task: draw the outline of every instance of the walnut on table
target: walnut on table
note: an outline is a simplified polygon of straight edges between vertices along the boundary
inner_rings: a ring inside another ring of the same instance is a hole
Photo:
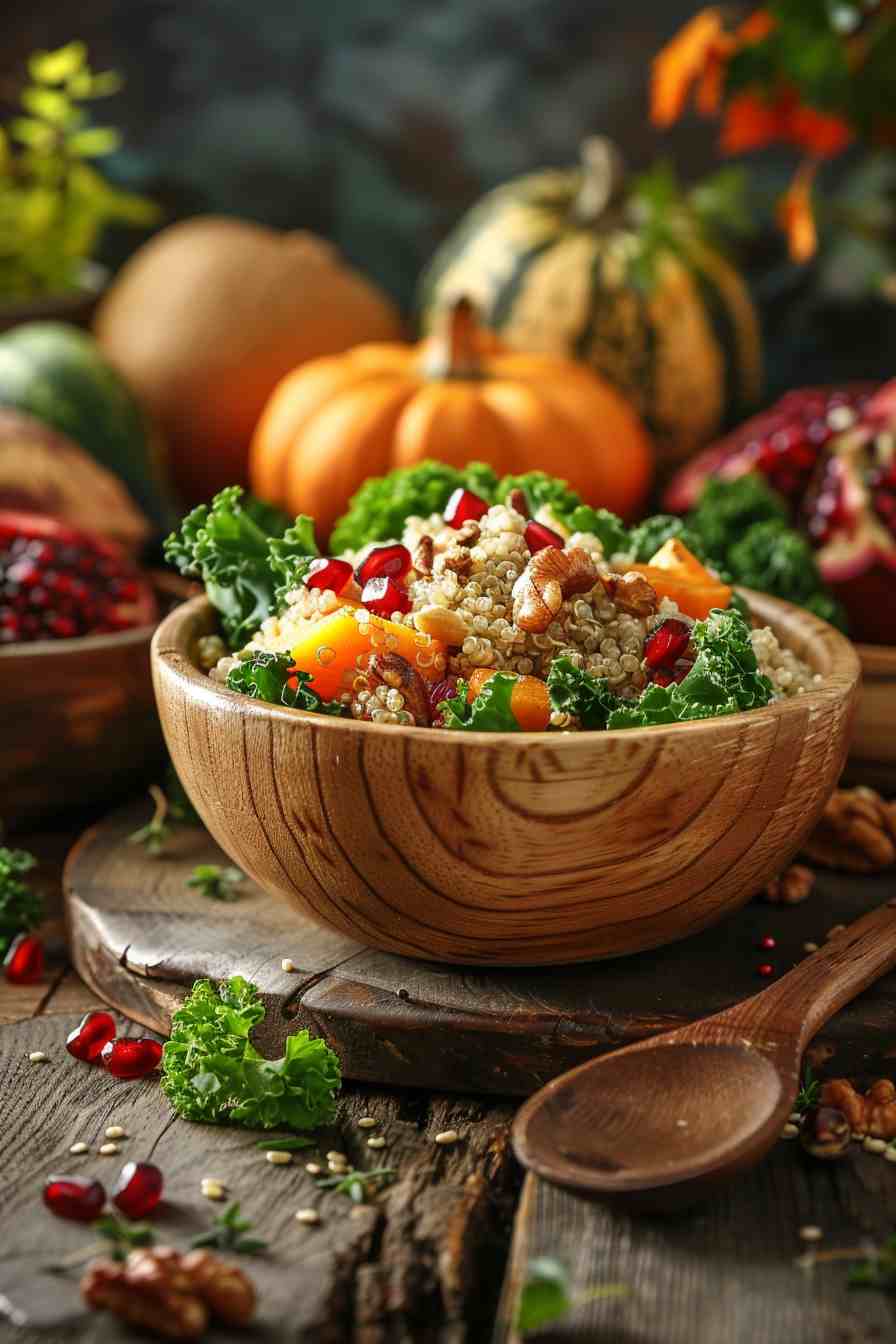
[[[764,891],[765,899],[772,904],[794,905],[803,902],[810,895],[815,883],[815,875],[812,870],[802,865],[791,865],[779,875],[768,882]]]
[[[133,1250],[124,1263],[103,1259],[93,1260],[82,1278],[81,1290],[84,1300],[91,1308],[108,1310],[128,1324],[148,1329],[165,1338],[175,1340],[194,1340],[203,1336],[211,1317],[227,1325],[241,1326],[248,1323],[255,1310],[255,1291],[253,1283],[240,1268],[205,1250],[183,1254],[169,1247]]]
[[[836,790],[826,804],[822,817],[803,847],[804,854],[812,861],[831,868],[859,872],[874,872],[891,866],[896,860],[896,801],[890,803],[874,790],[866,787]]]
[[[822,1086],[820,1096],[820,1105],[836,1108],[846,1116],[854,1133],[888,1140],[896,1137],[896,1085],[889,1079],[877,1079],[864,1095],[858,1092],[849,1080],[841,1078],[826,1081]]]

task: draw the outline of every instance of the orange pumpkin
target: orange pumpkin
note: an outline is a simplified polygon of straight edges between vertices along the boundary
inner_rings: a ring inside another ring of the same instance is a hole
[[[385,295],[349,267],[331,245],[307,233],[284,233],[242,220],[210,216],[181,221],[159,232],[127,262],[99,306],[93,325],[99,342],[164,434],[172,473],[185,504],[205,501],[226,484],[246,484],[249,441],[262,410],[279,379],[304,361],[341,352],[361,341],[398,339],[402,331],[398,314]]]
[[[460,299],[444,316],[440,330],[419,346],[391,343],[360,346],[339,356],[312,361],[291,373],[276,388],[257,426],[250,453],[250,481],[253,492],[292,513],[314,516],[322,541],[364,479],[431,458],[459,467],[474,459],[488,463],[500,475],[542,469],[567,481],[586,501],[630,518],[644,501],[652,470],[652,446],[635,412],[612,386],[586,368],[563,357],[506,351],[491,333],[480,333],[470,303]]]

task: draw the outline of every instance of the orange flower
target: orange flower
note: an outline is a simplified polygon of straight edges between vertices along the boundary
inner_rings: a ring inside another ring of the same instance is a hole
[[[816,226],[812,206],[812,187],[817,167],[816,161],[808,160],[799,169],[787,191],[778,203],[776,214],[779,225],[787,235],[790,255],[794,261],[801,264],[809,260],[816,252],[818,243]]]
[[[720,139],[721,148],[725,154],[737,154],[761,148],[781,138],[783,129],[787,123],[788,108],[782,106],[780,98],[772,101],[762,96],[748,92],[743,92],[731,98],[725,110]]]
[[[852,139],[852,131],[846,122],[838,116],[824,113],[810,106],[795,102],[789,116],[786,138],[801,148],[818,157],[829,157],[840,153]]]
[[[725,32],[720,11],[714,7],[700,12],[682,28],[653,61],[651,80],[651,118],[656,126],[668,127],[680,118],[692,89],[704,73],[708,63],[727,55],[731,40]]]

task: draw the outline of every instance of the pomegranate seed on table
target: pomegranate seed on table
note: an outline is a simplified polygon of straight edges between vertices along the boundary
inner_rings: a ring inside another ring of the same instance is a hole
[[[10,945],[4,960],[4,971],[7,981],[13,984],[25,985],[38,982],[43,975],[45,967],[44,947],[40,938],[36,935],[23,933],[17,936]]]
[[[122,1079],[138,1079],[154,1071],[159,1065],[162,1055],[162,1045],[152,1038],[116,1038],[107,1042],[100,1054],[100,1059],[105,1068],[116,1077]]]
[[[129,1218],[138,1219],[142,1218],[155,1209],[161,1200],[163,1185],[163,1177],[160,1169],[151,1163],[139,1162],[129,1162],[123,1168],[111,1197],[115,1206]]]
[[[663,621],[647,638],[644,645],[643,654],[648,667],[670,669],[686,649],[691,637],[691,627],[684,622],[674,618],[670,618]]]
[[[404,545],[398,543],[377,547],[370,551],[355,572],[355,578],[362,589],[369,581],[380,578],[400,579],[409,572],[412,562],[411,554]]]
[[[443,515],[446,523],[453,528],[459,529],[468,521],[479,521],[489,509],[489,504],[474,493],[462,487],[458,487],[451,495],[445,508]]]
[[[305,586],[312,589],[329,590],[338,595],[346,586],[352,577],[352,568],[349,562],[334,557],[322,557],[312,560],[305,578]]]
[[[43,1191],[43,1201],[48,1208],[59,1217],[82,1222],[91,1222],[99,1216],[106,1202],[106,1193],[101,1183],[94,1179],[70,1176],[51,1175],[45,1184]]]
[[[94,1011],[86,1014],[79,1025],[66,1037],[66,1050],[75,1057],[85,1062],[99,1063],[102,1050],[114,1037],[116,1029],[114,1019],[109,1013],[102,1011]]]
[[[526,523],[524,531],[524,538],[531,555],[549,547],[563,549],[566,541],[552,529],[543,524],[536,521],[531,520]]]
[[[396,611],[405,613],[411,610],[411,600],[406,590],[390,577],[370,579],[364,586],[361,595],[361,604],[375,614],[388,619]]]

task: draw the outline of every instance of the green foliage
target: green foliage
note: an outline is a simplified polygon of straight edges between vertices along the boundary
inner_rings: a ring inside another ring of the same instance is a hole
[[[304,1030],[287,1037],[284,1057],[275,1061],[266,1060],[249,1041],[251,1031],[264,1019],[265,1009],[256,987],[241,977],[234,977],[216,986],[209,979],[196,981],[184,1005],[174,1014],[170,1038],[163,1050],[162,1085],[175,1111],[185,1119],[206,1123],[233,1123],[255,1128],[311,1129],[331,1121],[335,1113],[335,1097],[341,1082],[339,1060],[324,1041],[314,1039]]]
[[[488,500],[494,499],[498,483],[494,472],[485,464],[473,462],[460,470],[435,461],[425,461],[413,467],[396,469],[387,475],[368,479],[350,500],[347,512],[336,522],[329,543],[332,552],[355,551],[371,543],[400,538],[408,516],[426,516],[443,510],[454,490],[460,487],[466,488]]]
[[[132,1249],[151,1246],[155,1243],[155,1232],[151,1224],[129,1222],[112,1214],[106,1214],[94,1221],[92,1227],[95,1233],[109,1243],[106,1253],[115,1261],[124,1262]]]
[[[871,1288],[889,1292],[896,1291],[896,1233],[887,1239],[872,1256],[852,1267],[848,1277],[849,1287]]]
[[[803,1073],[800,1089],[794,1103],[794,1111],[801,1115],[817,1104],[820,1096],[821,1086],[820,1080],[815,1077],[811,1065],[807,1063]]]
[[[590,506],[580,504],[562,519],[566,526],[573,532],[590,533],[597,536],[601,543],[604,555],[608,557],[629,551],[630,545],[630,534],[617,516],[604,508],[595,509]]]
[[[316,1146],[316,1141],[310,1137],[293,1135],[285,1138],[260,1140],[255,1146],[265,1151],[282,1151],[289,1152],[298,1151]]]
[[[524,1333],[561,1319],[568,1315],[572,1308],[572,1302],[569,1275],[564,1265],[553,1257],[540,1257],[530,1260],[518,1303],[515,1324],[517,1330]]]
[[[676,538],[684,545],[703,563],[712,563],[707,554],[703,539],[697,530],[680,517],[673,515],[659,514],[648,518],[632,529],[629,552],[633,561],[639,563],[648,563],[660,548],[671,538]]]
[[[518,676],[513,673],[496,672],[484,685],[472,702],[467,702],[467,683],[459,680],[455,697],[441,701],[439,707],[445,728],[487,732],[520,732],[519,726],[511,711],[511,698]]]
[[[43,900],[38,896],[21,877],[36,866],[36,858],[26,851],[0,847],[0,959],[4,955],[13,939],[21,933],[36,927],[43,917]]]
[[[346,1194],[355,1203],[366,1203],[371,1194],[394,1181],[397,1173],[392,1168],[377,1168],[369,1170],[362,1170],[352,1167],[344,1174],[337,1174],[330,1177],[317,1178],[318,1189],[331,1190],[335,1193]]]
[[[547,675],[547,686],[552,710],[575,716],[586,730],[605,729],[610,715],[620,704],[619,698],[612,692],[606,679],[596,677],[586,670],[577,668],[568,657],[554,659]]]
[[[288,590],[302,581],[310,560],[318,554],[311,520],[301,515],[282,536],[270,536],[242,504],[243,490],[236,485],[220,491],[209,505],[200,505],[184,518],[179,531],[172,533],[164,543],[165,558],[183,574],[203,580],[209,600],[219,613],[223,630],[232,648],[239,649],[269,615],[276,613]]]
[[[788,513],[785,501],[766,482],[759,473],[748,473],[733,480],[711,477],[707,482],[696,508],[688,515],[687,522],[701,538],[708,554],[726,562],[730,550],[754,524],[771,521],[788,522]]]
[[[187,881],[187,886],[198,890],[208,898],[230,903],[239,900],[239,893],[237,889],[245,880],[245,876],[238,868],[221,866],[216,864],[202,864],[195,867]]]
[[[846,623],[845,613],[836,599],[826,593],[810,544],[805,538],[778,518],[750,526],[745,535],[730,548],[727,555],[729,568],[738,583],[806,607],[843,630]]]
[[[193,1249],[210,1248],[226,1252],[245,1254],[254,1254],[267,1249],[268,1244],[266,1240],[246,1235],[253,1225],[252,1221],[240,1215],[240,1202],[233,1202],[214,1221],[210,1230],[193,1238],[190,1244]]]
[[[120,137],[113,128],[90,126],[85,103],[118,91],[121,81],[113,72],[95,73],[88,66],[86,47],[82,42],[73,42],[54,52],[38,52],[29,59],[30,82],[21,94],[22,112],[0,129],[0,296],[10,299],[60,293],[77,287],[83,262],[94,254],[103,229],[112,221],[141,227],[154,223],[159,211],[150,201],[112,187],[92,163],[119,149]]]
[[[310,688],[312,674],[294,668],[291,654],[262,651],[254,651],[230,669],[227,679],[228,688],[254,698],[326,715],[339,716],[343,713],[343,707],[339,701],[325,702]]]
[[[505,475],[489,497],[491,502],[504,502],[512,490],[519,489],[525,495],[531,515],[535,515],[540,508],[549,508],[556,518],[562,522],[566,522],[566,516],[581,504],[581,498],[571,490],[566,482],[543,471],[533,471],[517,475]]]
[[[628,263],[631,280],[645,290],[652,288],[656,280],[658,266],[663,257],[673,253],[686,263],[699,263],[699,249],[704,246],[722,247],[733,238],[751,232],[751,210],[747,198],[747,177],[741,168],[725,167],[688,192],[683,189],[671,164],[659,163],[633,181],[628,207],[637,231],[637,244]]]
[[[610,729],[649,726],[709,718],[761,707],[770,701],[773,689],[769,680],[760,674],[750,638],[749,626],[739,611],[730,609],[713,611],[708,619],[695,624],[692,638],[699,651],[693,666],[682,681],[666,687],[651,684],[634,703],[621,705],[610,714],[607,725]]]

